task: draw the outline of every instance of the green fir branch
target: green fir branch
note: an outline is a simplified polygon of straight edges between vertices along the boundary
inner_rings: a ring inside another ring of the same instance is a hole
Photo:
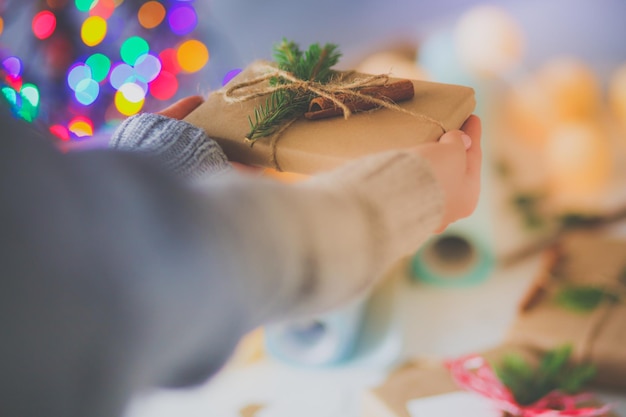
[[[592,364],[571,365],[570,360],[572,350],[571,346],[564,346],[548,352],[542,357],[538,366],[534,367],[519,355],[511,355],[505,356],[500,364],[495,369],[498,376],[504,385],[508,387],[519,404],[524,405],[533,404],[550,393],[557,390],[570,394],[575,394],[581,391],[584,387],[596,374],[596,369]]]
[[[327,44],[322,47],[318,44],[312,44],[307,51],[302,52],[295,42],[284,40],[274,47],[274,59],[279,69],[290,73],[300,80],[318,82],[323,84],[329,82],[335,72],[331,68],[337,64],[341,55],[336,44]],[[252,143],[259,138],[272,135],[286,122],[302,116],[308,109],[308,105],[316,95],[308,91],[279,90],[271,94],[263,105],[255,109],[254,117],[249,117],[250,131],[246,136]],[[274,86],[292,82],[280,77],[275,77],[270,80],[270,85]]]
[[[590,285],[571,285],[563,288],[556,294],[556,302],[563,307],[573,311],[585,313],[595,310],[602,302],[618,302],[620,299],[619,295],[604,288]]]

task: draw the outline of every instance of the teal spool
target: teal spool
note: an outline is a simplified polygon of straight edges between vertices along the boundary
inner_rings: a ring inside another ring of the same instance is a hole
[[[444,287],[470,287],[480,284],[488,278],[495,265],[495,259],[485,243],[463,231],[453,229],[440,235],[435,236],[422,247],[412,258],[410,264],[410,272],[412,279],[435,286]]]

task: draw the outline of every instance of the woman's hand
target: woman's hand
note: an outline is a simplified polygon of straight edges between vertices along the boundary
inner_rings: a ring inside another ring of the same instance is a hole
[[[415,152],[430,162],[435,177],[444,193],[444,211],[441,224],[437,232],[442,232],[450,223],[470,215],[475,209],[478,202],[480,190],[480,180],[482,153],[480,141],[482,131],[480,118],[472,114],[459,130],[451,131],[443,135],[438,142],[426,144],[415,148]]]
[[[182,120],[200,105],[205,100],[200,96],[190,96],[182,99],[176,102],[165,109],[157,113],[158,114],[175,119]]]

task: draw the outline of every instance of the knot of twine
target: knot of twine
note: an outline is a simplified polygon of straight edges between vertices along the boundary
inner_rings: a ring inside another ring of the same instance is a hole
[[[340,76],[327,83],[299,79],[291,73],[274,67],[268,64],[260,64],[256,70],[267,69],[268,73],[234,85],[228,88],[223,92],[224,100],[228,103],[239,103],[249,101],[279,91],[287,91],[311,93],[329,100],[336,106],[342,109],[344,119],[348,119],[354,112],[337,96],[340,94],[355,99],[366,101],[385,108],[400,112],[436,125],[442,130],[442,134],[448,132],[442,122],[422,113],[416,113],[403,108],[391,101],[360,93],[359,88],[385,85],[390,78],[387,74],[373,75],[346,82],[345,78],[355,72],[337,72]],[[276,170],[281,171],[276,155],[278,140],[284,131],[292,125],[298,118],[295,118],[287,122],[271,135],[270,142],[271,164]],[[275,78],[281,78],[290,82],[276,85],[270,85],[254,88],[260,84]],[[246,138],[246,140],[253,143],[250,139]]]

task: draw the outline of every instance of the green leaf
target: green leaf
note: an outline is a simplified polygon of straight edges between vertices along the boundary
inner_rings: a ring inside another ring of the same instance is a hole
[[[584,313],[592,311],[598,307],[603,301],[616,301],[620,298],[616,294],[609,292],[601,287],[593,286],[569,286],[560,290],[556,297],[556,302],[565,308],[575,311]]]
[[[537,367],[532,366],[520,356],[516,355],[505,356],[499,365],[495,367],[496,373],[504,385],[509,388],[517,402],[522,405],[528,405],[534,403],[555,390],[560,390],[572,394],[579,392],[595,375],[596,371],[594,365],[586,364],[573,366],[569,363],[572,350],[570,346],[563,346],[548,352],[542,357]]]
[[[315,81],[321,83],[328,83],[335,72],[331,69],[338,61],[341,55],[336,44],[327,44],[322,47],[318,44],[313,44],[303,53],[296,43],[283,39],[280,43],[274,46],[274,57],[279,69],[290,73],[297,78],[306,81]],[[251,128],[246,137],[253,141],[259,138],[269,136],[276,132],[285,122],[302,116],[308,109],[308,105],[316,95],[308,91],[279,90],[271,94],[264,104],[255,110],[254,118],[249,117]],[[288,84],[292,81],[280,77],[276,77],[270,80],[270,85]]]

